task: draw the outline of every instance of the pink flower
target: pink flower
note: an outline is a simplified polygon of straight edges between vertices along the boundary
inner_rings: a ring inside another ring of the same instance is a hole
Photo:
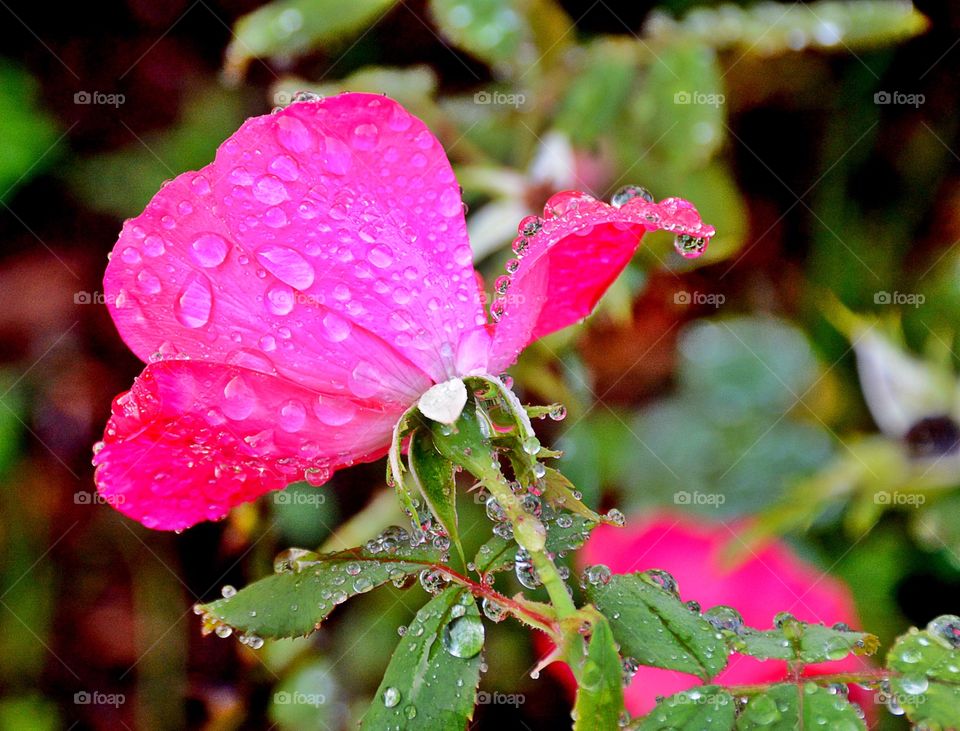
[[[723,565],[722,554],[727,545],[738,546],[735,528],[678,515],[661,515],[629,522],[626,528],[600,526],[594,532],[579,557],[584,565],[603,563],[615,573],[628,573],[654,568],[669,571],[678,582],[682,599],[699,601],[704,610],[717,605],[729,605],[740,611],[747,625],[760,629],[771,628],[774,615],[786,610],[802,621],[831,625],[841,621],[857,627],[856,613],[849,589],[841,582],[798,558],[784,543],[773,543],[756,552],[731,570]],[[684,673],[641,666],[625,693],[627,708],[635,715],[647,713],[654,707],[656,696],[667,696],[702,683],[700,679]],[[785,661],[761,661],[734,653],[725,669],[713,682],[725,685],[738,685],[773,682],[784,679],[787,675]],[[810,675],[869,669],[869,661],[862,657],[850,656],[840,661],[806,666],[805,674]]]
[[[465,375],[503,372],[530,341],[584,318],[633,254],[644,231],[663,228],[705,243],[713,233],[689,203],[675,198],[653,204],[640,195],[616,208],[577,192],[553,196],[543,219],[524,220],[515,248],[523,255],[497,287],[506,294],[490,306],[497,323],[488,323],[475,276],[458,183],[440,145],[424,124],[387,97],[346,94],[323,100],[302,100],[276,113],[250,119],[219,148],[214,163],[166,183],[140,216],[126,222],[105,273],[104,288],[114,320],[126,344],[148,364],[131,389],[118,397],[95,457],[97,488],[112,505],[151,528],[182,529],[203,520],[222,518],[231,507],[303,478],[320,485],[336,469],[385,454],[395,421],[431,387]]]

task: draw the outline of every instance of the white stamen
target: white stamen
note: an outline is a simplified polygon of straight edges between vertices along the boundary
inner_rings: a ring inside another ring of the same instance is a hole
[[[465,384],[458,377],[448,381],[434,385],[423,394],[418,402],[418,406],[423,415],[432,420],[446,424],[453,424],[459,417],[467,401],[467,392]]]

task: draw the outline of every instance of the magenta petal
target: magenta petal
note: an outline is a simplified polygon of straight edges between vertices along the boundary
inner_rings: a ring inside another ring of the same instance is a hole
[[[218,151],[215,162],[198,172],[181,175],[161,189],[142,214],[126,223],[107,269],[104,283],[113,316],[126,343],[145,361],[157,352],[228,363],[283,376],[315,389],[409,405],[433,382],[454,376],[461,340],[484,322],[477,294],[459,189],[443,149],[424,124],[387,97],[347,93],[321,101],[298,102],[274,114],[249,119]]]
[[[530,218],[521,223],[520,234],[514,244],[520,262],[511,277],[495,287],[504,294],[490,306],[496,323],[490,367],[492,373],[510,366],[528,343],[572,324],[589,315],[600,298],[633,256],[644,233],[661,229],[705,239],[713,236],[715,229],[703,223],[694,206],[674,197],[655,204],[638,196],[618,208],[581,193],[567,191],[554,195],[547,203],[543,219]]]
[[[148,365],[131,389],[115,399],[102,444],[95,449],[96,484],[105,501],[150,528],[180,530],[199,522],[223,518],[232,507],[301,479],[320,485],[339,467],[380,457],[385,451],[399,411],[359,400],[321,394],[281,378],[238,367],[195,361],[170,361]]]

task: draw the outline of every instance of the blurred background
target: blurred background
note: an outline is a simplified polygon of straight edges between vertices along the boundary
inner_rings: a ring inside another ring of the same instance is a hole
[[[261,6],[253,0],[131,0],[58,5],[0,2],[0,729],[335,729],[352,727],[379,682],[397,631],[426,598],[418,586],[403,593],[388,587],[350,601],[311,639],[273,643],[256,652],[232,639],[204,638],[190,606],[270,572],[274,554],[287,546],[354,545],[401,518],[384,492],[382,463],[344,470],[320,493],[305,485],[179,535],[150,532],[97,501],[89,460],[114,398],[143,368],[121,342],[103,305],[101,275],[123,219],[138,214],[164,180],[204,164],[242,120],[288,102],[296,90],[387,92],[429,123],[448,151],[463,186],[477,261],[490,282],[501,272],[518,222],[557,190],[576,188],[604,197],[628,182],[691,199],[719,233],[704,258],[691,262],[674,255],[669,239],[652,236],[591,319],[529,349],[512,373],[526,402],[565,402],[567,420],[541,423],[542,439],[567,451],[560,466],[596,508],[620,507],[630,518],[666,509],[737,527],[729,561],[769,538],[787,541],[803,559],[849,584],[863,625],[887,642],[908,626],[957,609],[960,584],[960,403],[956,379],[960,314],[960,115],[960,8],[950,2],[836,2],[734,5],[684,0],[614,4],[611,0],[290,0]],[[481,705],[473,728],[561,728],[569,723],[562,687],[550,677],[527,677],[537,655],[526,632],[506,622],[489,628],[487,690],[524,694],[522,706]],[[482,510],[463,500],[462,525],[484,525]],[[323,704],[277,703],[296,691],[323,695]],[[878,713],[876,728],[905,728],[904,721]]]

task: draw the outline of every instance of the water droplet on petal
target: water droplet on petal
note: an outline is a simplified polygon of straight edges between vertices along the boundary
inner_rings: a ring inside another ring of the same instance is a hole
[[[708,240],[704,237],[698,237],[687,234],[678,234],[674,240],[674,247],[678,254],[685,258],[696,258],[703,254],[707,246]]]
[[[329,426],[341,426],[351,421],[356,414],[357,409],[353,402],[346,400],[336,400],[328,396],[318,396],[313,408],[315,414],[320,421]]]
[[[198,328],[207,324],[210,318],[213,301],[213,296],[210,284],[206,277],[198,272],[194,272],[188,276],[182,289],[174,303],[174,310],[177,320],[187,328]]]
[[[393,252],[388,246],[380,244],[371,248],[367,256],[368,260],[375,266],[379,268],[388,268],[393,262]]]
[[[346,319],[334,312],[330,311],[325,314],[322,320],[326,335],[332,342],[340,342],[348,338],[352,330],[352,324]]]
[[[223,413],[229,418],[235,420],[243,420],[251,414],[256,404],[256,397],[251,388],[246,384],[241,376],[235,376],[224,386],[224,400],[222,404]]]
[[[293,433],[299,431],[304,425],[306,418],[306,410],[301,402],[294,400],[290,400],[281,407],[279,414],[278,424],[282,430]]]
[[[268,289],[266,295],[266,306],[269,311],[276,315],[287,315],[294,309],[295,297],[293,290],[289,287],[281,284],[275,284]]]
[[[140,290],[147,294],[156,295],[162,290],[160,279],[150,271],[143,269],[138,273],[136,277]]]
[[[201,267],[210,268],[220,265],[225,259],[229,249],[229,244],[224,237],[215,233],[204,233],[196,237],[191,244],[190,249],[191,256]]]
[[[275,175],[266,174],[258,177],[253,187],[253,195],[260,202],[267,205],[276,205],[289,199],[289,194],[284,183]]]
[[[315,273],[313,266],[300,253],[289,247],[277,245],[268,245],[257,250],[256,255],[261,264],[272,274],[285,283],[296,289],[306,290],[314,283]]]
[[[630,201],[638,198],[650,203],[654,202],[654,197],[649,190],[642,186],[634,185],[625,185],[617,190],[612,196],[610,202],[614,208],[620,208]]]

